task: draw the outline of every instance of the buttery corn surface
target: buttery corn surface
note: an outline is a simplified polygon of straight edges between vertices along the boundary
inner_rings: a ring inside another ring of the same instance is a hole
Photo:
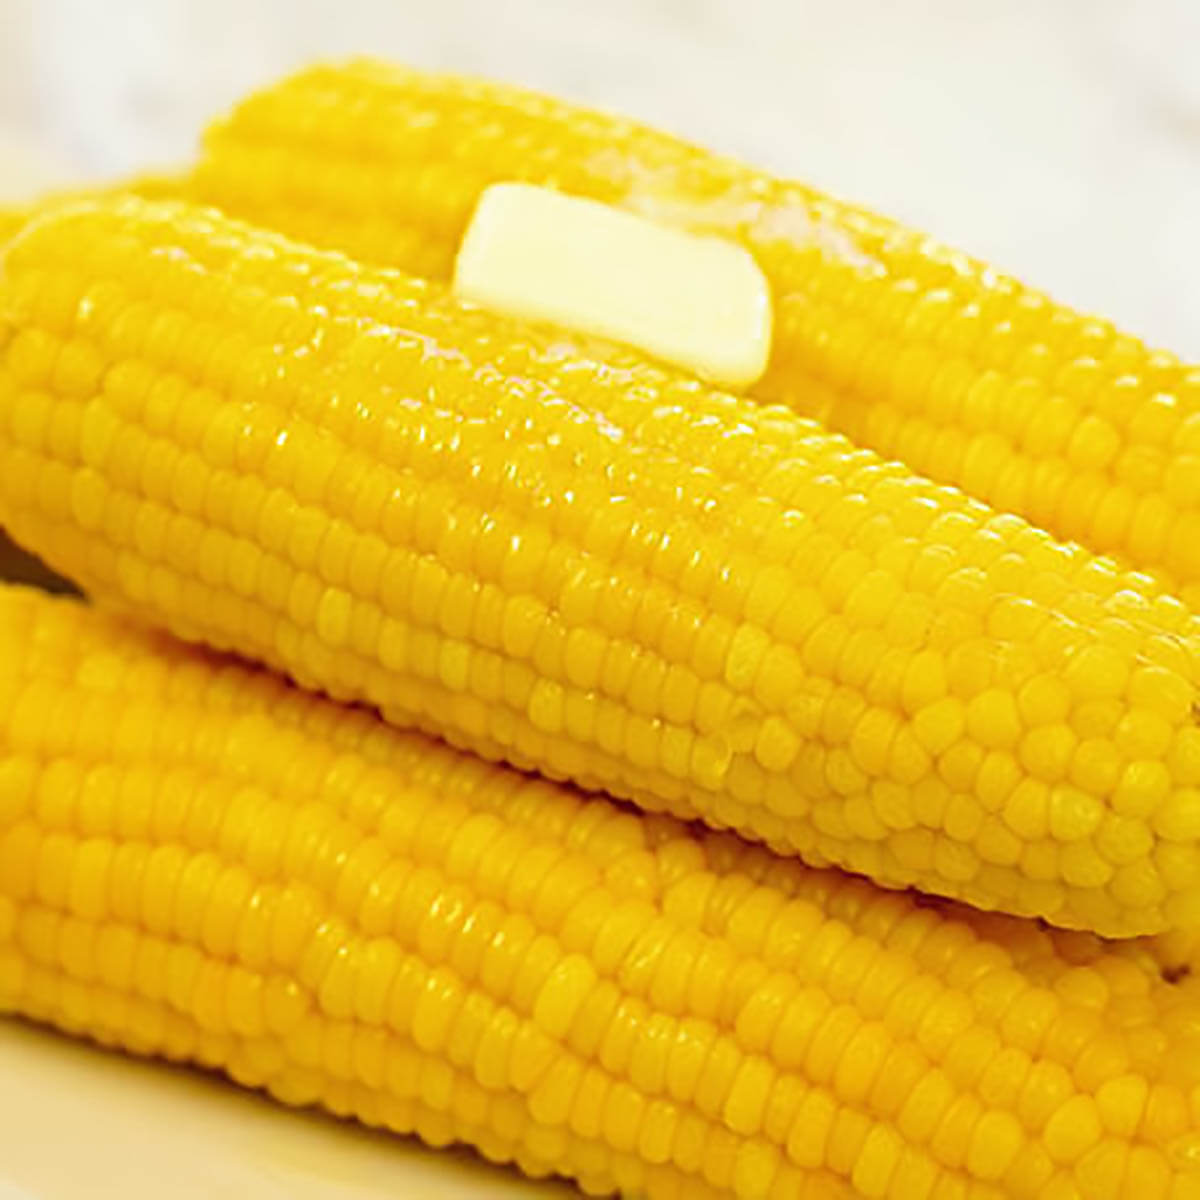
[[[139,1053],[203,1063],[291,1104],[315,1104],[442,1145],[463,1140],[534,1175],[567,1174],[594,1195],[620,1191],[657,1200],[869,1197],[909,1200],[1057,1197],[1186,1200],[1200,1187],[1200,1074],[1195,993],[1165,982],[1123,947],[883,891],[660,817],[650,817],[466,756],[255,672],[136,630],[70,602],[11,587],[0,590],[0,1007]]]
[[[1195,607],[1200,601],[1200,368],[1149,348],[1102,320],[1074,312],[931,239],[795,183],[777,180],[631,122],[502,85],[368,63],[312,68],[251,97],[210,133],[194,185],[198,195],[239,215],[364,259],[446,279],[471,209],[486,185],[507,179],[546,184],[690,228],[733,237],[753,252],[774,286],[774,362],[753,394],[819,417],[857,442],[1053,531],[1164,577]]]
[[[0,292],[0,518],[16,537],[91,592],[185,635],[284,668],[303,684],[378,706],[392,721],[437,732],[479,752],[760,839],[808,861],[1106,934],[1151,932],[1200,922],[1200,732],[1195,721],[1197,621],[1152,583],[910,474],[790,413],[715,393],[680,375],[455,306],[437,286],[301,248],[213,213],[133,200],[97,202],[39,220],[7,249]]]
[[[582,333],[611,338],[722,387],[743,388],[757,380],[765,369],[771,341],[771,300],[767,281],[751,255],[728,239],[694,235],[595,201],[566,196],[552,189],[512,183],[492,185],[482,193],[456,256],[452,292],[460,298],[502,315],[549,322]]]

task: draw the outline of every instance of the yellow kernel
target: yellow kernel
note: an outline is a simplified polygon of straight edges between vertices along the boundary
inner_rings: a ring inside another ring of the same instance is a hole
[[[1155,813],[1153,819],[1153,826],[1156,833],[1170,841],[1192,843],[1200,840],[1200,790],[1188,788],[1173,791]]]
[[[974,839],[975,848],[982,861],[1002,866],[1013,866],[1019,861],[1023,846],[1022,841],[1008,828],[994,817],[986,817]]]
[[[1165,886],[1153,861],[1141,860],[1118,867],[1109,886],[1109,892],[1116,902],[1131,909],[1150,909],[1161,903],[1165,895]]]
[[[864,1024],[845,1046],[835,1074],[835,1092],[850,1102],[860,1101],[870,1093],[883,1058],[890,1047],[891,1039],[881,1024],[871,1022]]]
[[[914,714],[944,696],[949,689],[945,659],[940,653],[932,650],[921,650],[913,655],[904,676],[901,698],[907,712]]]
[[[535,682],[528,703],[528,715],[531,722],[541,732],[553,735],[561,733],[564,727],[565,705],[564,690],[560,684],[542,677]]]
[[[867,1197],[881,1198],[889,1195],[889,1188],[900,1161],[904,1146],[901,1137],[887,1125],[877,1124],[872,1126],[854,1162],[851,1181],[858,1194]]]
[[[1104,644],[1092,644],[1081,649],[1069,658],[1062,678],[1080,699],[1091,699],[1121,696],[1124,692],[1130,676],[1129,664],[1126,656]]]
[[[1049,816],[1051,800],[1050,788],[1038,780],[1027,778],[1019,783],[1010,796],[1003,810],[1003,821],[1017,836],[1026,841],[1037,841],[1046,837],[1049,832]]]
[[[787,723],[778,717],[770,717],[761,725],[755,745],[755,758],[766,771],[783,772],[790,768],[800,749],[800,740]]]
[[[1101,1085],[1096,1094],[1097,1111],[1103,1127],[1111,1134],[1125,1138],[1133,1137],[1139,1127],[1149,1094],[1149,1086],[1144,1078],[1138,1075],[1124,1075],[1107,1081]]]
[[[1063,878],[1071,886],[1083,888],[1096,888],[1107,884],[1113,875],[1113,866],[1101,856],[1090,842],[1083,841],[1071,843],[1062,848],[1059,859]]]
[[[1073,1163],[1100,1141],[1103,1133],[1096,1100],[1089,1096],[1080,1094],[1069,1099],[1054,1112],[1046,1126],[1043,1136],[1043,1142],[1048,1152],[1055,1161],[1062,1163]]]
[[[1115,865],[1123,865],[1145,860],[1153,848],[1154,838],[1144,822],[1113,813],[1106,813],[1093,837],[1096,849],[1107,861]]]
[[[1109,740],[1100,738],[1088,738],[1077,745],[1070,765],[1069,778],[1074,785],[1085,791],[1098,795],[1112,795],[1123,766],[1123,760]]]
[[[19,331],[9,345],[7,351],[6,368],[18,382],[48,383],[53,375],[60,344],[51,335],[36,328],[30,327]]]
[[[962,701],[954,697],[945,697],[919,710],[913,718],[912,729],[920,743],[930,754],[938,755],[951,746],[961,735],[966,726],[967,715]]]
[[[990,689],[972,699],[967,706],[967,730],[970,736],[982,745],[996,749],[1007,749],[1015,744],[1021,733],[1021,722],[1017,706],[1011,693],[998,689]]]
[[[730,1128],[746,1137],[756,1134],[761,1129],[768,1098],[775,1080],[775,1071],[768,1059],[757,1056],[746,1057],[734,1079],[724,1104],[723,1118]]]
[[[742,624],[737,629],[730,643],[724,669],[724,682],[736,692],[750,691],[764,657],[771,646],[770,637],[761,628],[748,624]]]
[[[921,1144],[929,1140],[941,1122],[954,1097],[954,1088],[941,1071],[935,1068],[919,1081],[916,1087],[910,1094],[897,1116],[897,1127],[901,1134],[912,1143]]]
[[[534,1020],[550,1037],[561,1038],[565,1036],[598,979],[595,967],[583,955],[573,954],[562,959],[546,981],[536,1000],[533,1013]]]
[[[603,1114],[603,1135],[607,1143],[615,1150],[628,1153],[636,1146],[640,1125],[644,1115],[645,1102],[642,1096],[626,1083],[618,1082],[610,1090]]]
[[[1074,841],[1089,837],[1098,827],[1104,814],[1103,805],[1095,797],[1065,785],[1058,785],[1051,790],[1049,800],[1049,831],[1054,838],[1064,841]]]
[[[751,1139],[743,1143],[738,1151],[731,1181],[734,1195],[749,1197],[766,1197],[771,1195],[782,1164],[779,1149],[761,1139]]]
[[[1056,724],[1032,729],[1021,738],[1018,748],[1018,757],[1027,770],[1038,779],[1052,784],[1065,776],[1076,747],[1076,738],[1070,727],[1063,724]]]
[[[1162,806],[1171,791],[1171,778],[1168,768],[1161,762],[1144,760],[1129,763],[1121,774],[1111,795],[1110,805],[1117,814],[1137,819],[1148,817]]]
[[[754,696],[766,709],[778,711],[784,709],[791,698],[802,686],[804,671],[798,655],[787,645],[773,645],[764,656],[754,682]]]
[[[1066,720],[1070,709],[1071,696],[1068,688],[1060,679],[1047,675],[1038,675],[1022,686],[1017,695],[1017,705],[1022,722],[1028,726],[1057,724]]]
[[[928,775],[931,765],[929,755],[910,732],[902,728],[893,740],[888,762],[889,773],[896,782],[911,785]]]
[[[1130,710],[1118,723],[1114,739],[1117,750],[1130,759],[1157,759],[1164,756],[1171,742],[1172,730],[1166,719],[1150,710]]]
[[[1085,738],[1098,738],[1111,736],[1125,710],[1120,701],[1111,698],[1086,701],[1076,705],[1071,715],[1069,723],[1079,736]]]
[[[1151,665],[1136,668],[1133,672],[1128,690],[1128,697],[1131,704],[1139,708],[1144,708],[1172,723],[1180,722],[1188,716],[1195,697],[1194,688],[1179,674],[1164,667]]]
[[[836,1103],[828,1093],[821,1089],[813,1088],[806,1093],[795,1115],[788,1135],[787,1156],[797,1167],[815,1170],[825,1166],[827,1159],[827,1148],[834,1121],[838,1111]]]
[[[971,1132],[965,1163],[967,1171],[976,1178],[990,1182],[997,1181],[1003,1178],[1020,1152],[1024,1139],[1024,1131],[1012,1112],[991,1111],[984,1113]]]
[[[38,765],[33,759],[25,757],[8,757],[0,761],[0,828],[13,825],[29,811],[38,781]]]
[[[1120,435],[1105,418],[1089,413],[1075,427],[1066,447],[1066,454],[1072,465],[1081,470],[1103,470],[1114,460],[1122,444]]]
[[[1177,1085],[1156,1081],[1151,1087],[1147,1102],[1141,1130],[1142,1139],[1151,1144],[1158,1143],[1178,1137],[1189,1130],[1190,1113],[1186,1096]]]
[[[920,1150],[906,1145],[901,1148],[898,1164],[891,1179],[889,1195],[897,1200],[930,1200],[939,1177],[947,1178],[933,1159]]]
[[[1177,903],[1184,912],[1196,902],[1195,890],[1200,883],[1200,856],[1196,855],[1193,847],[1165,841],[1161,841],[1154,850],[1154,861],[1158,871],[1169,890],[1175,893],[1167,903],[1172,912]],[[1180,920],[1174,920],[1175,924],[1186,924]]]
[[[327,587],[322,591],[316,614],[317,635],[332,648],[340,648],[346,645],[349,636],[352,601],[349,594],[340,588]]]
[[[577,1092],[582,1082],[584,1067],[578,1060],[564,1055],[555,1061],[536,1086],[529,1097],[530,1114],[541,1124],[552,1126],[565,1124],[572,1110]]]
[[[98,922],[107,914],[109,875],[113,852],[113,844],[106,839],[93,838],[81,843],[76,859],[68,900],[72,912],[87,921]]]
[[[1021,778],[1022,772],[1013,755],[1003,751],[992,751],[983,757],[974,776],[974,789],[981,804],[990,811],[999,811]]]

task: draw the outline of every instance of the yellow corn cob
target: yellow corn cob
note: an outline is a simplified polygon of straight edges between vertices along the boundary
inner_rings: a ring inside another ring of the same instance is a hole
[[[91,204],[38,221],[8,248],[0,289],[0,518],[16,538],[86,589],[183,634],[283,668],[299,680],[495,757],[749,835],[819,866],[834,862],[875,878],[1116,936],[1191,925],[1200,906],[1200,733],[1194,712],[1198,623],[1176,600],[1041,532],[916,477],[790,413],[711,392],[686,378],[457,307],[433,285],[299,247],[208,212],[131,200]]]
[[[33,559],[12,545],[0,528],[0,579],[27,580],[38,571]],[[24,209],[0,208],[0,248],[18,232],[28,219],[28,211]]]
[[[885,1197],[894,1200],[989,1200],[1003,1197],[1185,1199],[1200,1185],[1200,1051],[1194,1001],[1114,948],[1076,934],[1071,953],[1031,925],[920,901],[772,857],[769,853],[508,771],[287,687],[273,677],[205,656],[70,603],[12,587],[0,589],[0,1006],[139,1053],[200,1062],[293,1104],[316,1104],[440,1144],[464,1140],[533,1174],[568,1174],[596,1194],[620,1190],[655,1197]]]
[[[17,207],[0,207],[0,251],[5,241],[12,240],[29,221],[54,208],[72,203],[108,196],[132,194],[147,200],[172,200],[185,198],[194,190],[186,178],[166,175],[148,173],[120,181],[104,183],[88,188],[56,189],[27,204]]]
[[[235,214],[362,258],[437,277],[447,276],[467,219],[482,188],[501,179],[545,184],[739,240],[755,254],[776,291],[776,338],[773,365],[753,394],[820,418],[860,443],[1100,552],[1117,554],[1137,569],[1160,571],[1194,607],[1200,603],[1200,368],[1147,348],[1104,321],[1079,314],[926,237],[792,182],[783,182],[641,126],[502,85],[364,63],[310,69],[249,99],[209,135],[195,184],[198,194]]]
[[[0,209],[0,245],[14,237],[27,220],[29,213],[27,209]]]

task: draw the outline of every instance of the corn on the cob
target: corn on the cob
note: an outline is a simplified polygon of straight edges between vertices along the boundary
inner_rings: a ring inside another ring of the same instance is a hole
[[[1116,936],[1188,925],[1200,906],[1200,733],[1194,712],[1198,623],[1184,608],[1145,581],[874,457],[792,414],[711,392],[686,378],[457,307],[433,285],[302,248],[211,213],[130,200],[98,202],[42,219],[9,246],[0,287],[0,517],[15,536],[85,588],[182,633],[286,669],[297,679],[495,757],[746,834],[819,865],[837,863],[875,878]]]
[[[488,183],[509,179],[545,184],[739,240],[757,256],[775,289],[776,329],[773,366],[754,394],[818,417],[858,442],[1093,549],[1163,574],[1193,606],[1200,602],[1200,368],[1148,348],[1104,321],[1079,314],[920,234],[791,182],[783,182],[635,124],[506,86],[369,64],[310,69],[249,99],[210,133],[194,183],[199,195],[237,214],[359,257],[423,274],[446,277],[473,204]]]
[[[293,689],[274,677],[215,659],[68,602],[11,587],[0,590],[0,1006],[133,1051],[204,1063],[293,1104],[315,1104],[442,1144],[460,1139],[534,1174],[568,1174],[596,1194],[618,1190],[661,1198],[883,1197],[901,1200],[1138,1196],[1139,1200],[1185,1200],[1200,1184],[1200,1070],[1194,1005],[1181,1011],[1180,991],[1091,938],[1069,954],[1032,926],[883,892],[660,817],[645,817],[485,762]]]

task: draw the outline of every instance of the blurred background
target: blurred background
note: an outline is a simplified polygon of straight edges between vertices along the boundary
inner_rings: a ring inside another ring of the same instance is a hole
[[[1200,4],[1193,0],[725,0],[0,0],[0,201],[41,181],[116,173],[184,160],[204,122],[245,89],[309,58],[370,52],[431,66],[486,73],[628,112],[905,218],[1085,308],[1099,310],[1158,344],[1200,359]]]
[[[41,188],[185,162],[204,124],[243,91],[305,60],[369,52],[426,66],[492,75],[616,109],[898,216],[1043,287],[1070,304],[1104,313],[1155,344],[1200,361],[1200,0],[526,0],[0,0],[0,204],[27,199]],[[365,1135],[293,1119],[159,1071],[124,1065],[0,1026],[0,1197],[215,1196],[383,1198],[409,1179],[405,1194],[463,1198],[518,1194],[516,1182],[469,1169],[464,1158],[426,1159]],[[31,570],[6,551],[0,533],[0,575]],[[64,1121],[73,1153],[61,1153]]]

